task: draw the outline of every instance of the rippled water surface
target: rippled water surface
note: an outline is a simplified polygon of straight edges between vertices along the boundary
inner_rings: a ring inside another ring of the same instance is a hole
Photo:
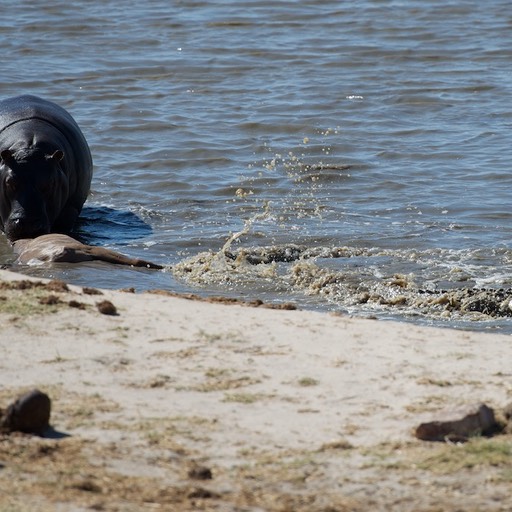
[[[118,288],[157,288],[297,303],[302,306],[476,329],[498,329],[512,334],[507,293],[501,292],[499,310],[417,301],[427,293],[442,296],[444,290],[508,290],[512,285],[512,238],[510,146],[512,78],[512,14],[506,1],[272,1],[113,1],[37,2],[6,0],[0,20],[2,63],[1,98],[29,92],[57,102],[72,112],[90,142],[95,164],[93,187],[77,231],[86,241],[168,265],[165,271],[136,270],[96,264],[13,267],[32,275],[63,278],[75,283]],[[10,248],[2,236],[0,254],[5,264],[13,261]]]

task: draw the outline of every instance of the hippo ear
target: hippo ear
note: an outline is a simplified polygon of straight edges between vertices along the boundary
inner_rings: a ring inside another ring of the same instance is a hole
[[[0,156],[2,160],[6,163],[12,162],[14,159],[14,157],[11,150],[7,149],[0,151]]]
[[[57,162],[61,161],[64,157],[64,153],[60,150],[56,150],[51,156],[50,154],[48,158],[56,162]]]

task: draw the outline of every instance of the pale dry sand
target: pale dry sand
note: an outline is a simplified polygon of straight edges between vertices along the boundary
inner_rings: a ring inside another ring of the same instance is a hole
[[[427,463],[448,450],[455,451],[454,460],[462,459],[462,448],[421,442],[413,438],[413,428],[443,408],[481,401],[498,409],[512,400],[512,341],[510,336],[476,333],[304,311],[289,311],[216,303],[148,293],[140,294],[102,290],[102,295],[91,295],[72,285],[67,293],[57,287],[14,290],[7,286],[0,293],[0,383],[0,408],[21,392],[38,386],[53,399],[52,426],[71,437],[49,441],[8,435],[0,441],[0,510],[244,510],[316,511],[375,510],[511,510],[512,456],[497,464],[485,460],[439,471]],[[53,460],[45,459],[40,473],[32,452],[34,442],[51,446]],[[196,482],[186,472],[196,464],[209,467],[214,479]],[[119,311],[117,316],[101,314],[95,304],[109,299]],[[0,271],[0,281],[27,279],[12,272]],[[148,496],[132,489],[152,487],[159,491]],[[502,443],[510,447],[510,437],[501,435]],[[127,490],[120,483],[132,482]]]

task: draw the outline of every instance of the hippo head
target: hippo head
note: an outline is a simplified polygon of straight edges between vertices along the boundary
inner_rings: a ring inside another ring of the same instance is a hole
[[[0,150],[0,216],[1,226],[10,241],[14,241],[23,238],[33,238],[42,234],[49,233],[55,220],[63,207],[68,193],[68,179],[61,166],[64,155],[60,149],[45,152],[37,148],[15,151],[8,149]]]

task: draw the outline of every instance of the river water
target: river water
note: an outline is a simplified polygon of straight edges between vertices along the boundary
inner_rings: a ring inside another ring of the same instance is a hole
[[[277,1],[125,0],[51,1],[6,0],[1,4],[0,43],[3,57],[0,97],[32,93],[60,103],[76,118],[91,146],[95,167],[92,190],[76,233],[88,242],[167,265],[164,271],[137,270],[96,263],[74,265],[12,266],[14,270],[91,286],[165,290],[296,303],[301,307],[407,320],[438,325],[512,333],[508,291],[512,284],[512,185],[510,135],[512,120],[512,14],[508,1],[446,0]],[[491,293],[494,307],[483,308],[463,301],[477,293]],[[2,235],[0,256],[4,264],[12,264],[12,251]]]

